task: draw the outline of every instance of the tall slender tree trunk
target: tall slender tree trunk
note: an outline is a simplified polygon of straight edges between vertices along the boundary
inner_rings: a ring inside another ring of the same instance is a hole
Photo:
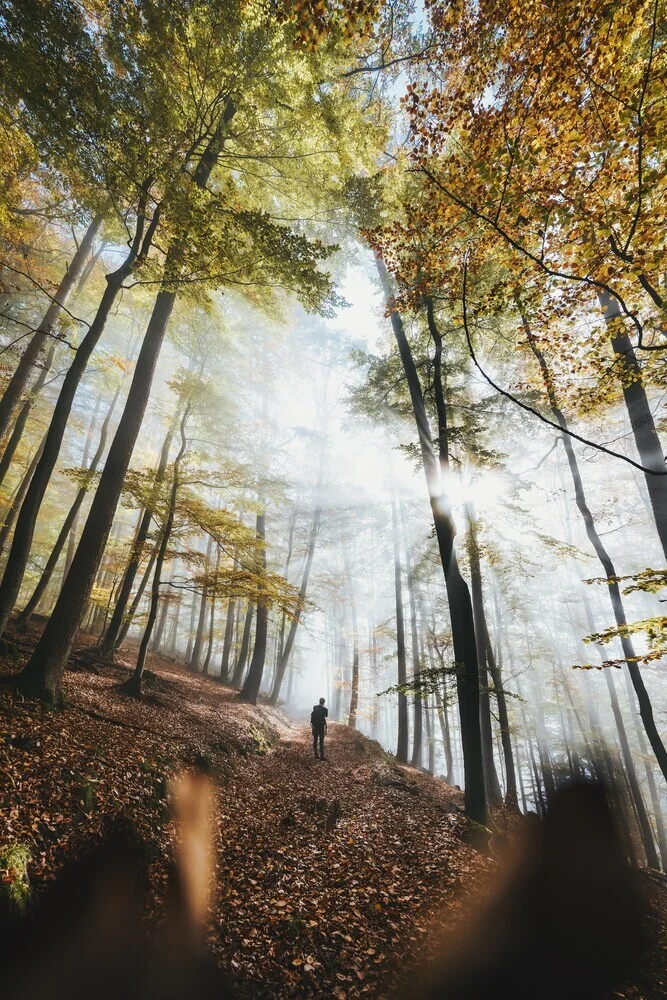
[[[630,793],[648,864],[652,867],[658,868],[659,864],[652,831],[643,796],[636,772],[635,763],[630,747],[623,717],[611,670],[606,668],[603,671],[617,732],[623,764],[625,769]],[[591,634],[596,631],[593,615],[588,596],[583,592],[582,597],[588,627]],[[663,836],[659,843],[662,859],[662,868],[667,864],[667,846],[664,842],[664,828]],[[606,648],[598,644],[598,652],[603,663],[608,659]],[[661,819],[659,810],[656,819]],[[632,689],[629,694],[633,696]]]
[[[397,684],[404,687],[407,683],[407,671],[405,637],[403,597],[402,592],[402,571],[400,549],[400,539],[396,503],[392,497],[391,505],[394,566],[394,579],[396,622],[397,652]],[[399,689],[398,698],[398,732],[396,758],[403,763],[408,763],[409,735],[408,704],[406,694]]]
[[[472,604],[468,587],[460,572],[454,543],[456,531],[447,497],[443,490],[439,466],[435,456],[429,422],[420,381],[401,317],[396,308],[387,271],[380,257],[375,258],[381,281],[385,289],[392,327],[409,390],[418,433],[422,460],[448,598],[457,672],[457,685],[464,764],[465,806],[468,817],[484,826],[488,817],[484,783],[482,747],[479,716],[479,692],[478,659],[474,630]],[[445,460],[441,453],[440,464]]]
[[[435,742],[433,732],[433,724],[431,715],[430,696],[428,693],[424,703],[424,719],[426,731],[428,752],[428,770],[431,775],[435,775]]]
[[[624,764],[632,798],[634,805],[648,866],[658,869],[660,865],[654,842],[653,834],[635,768],[612,676],[609,668],[603,671],[607,686],[620,744],[622,757]]]
[[[199,670],[204,640],[204,633],[208,604],[208,589],[205,585],[202,590],[197,629],[191,662],[192,669]],[[205,560],[205,571],[208,575],[213,544],[213,538],[209,534],[207,545]]]
[[[151,552],[144,571],[129,609],[125,616],[116,640],[116,648],[120,648],[123,644],[132,625],[135,619],[153,570],[157,554],[157,548],[153,548]]]
[[[480,702],[480,724],[487,798],[491,806],[498,806],[503,800],[494,759],[494,746],[490,705],[489,682],[487,667],[487,640],[488,630],[484,607],[480,557],[474,515],[468,507],[466,513],[468,522],[467,545],[471,584],[473,611],[479,666]]]
[[[633,643],[627,631],[627,622],[615,567],[597,531],[592,514],[588,506],[578,465],[571,438],[566,432],[562,438],[574,486],[576,503],[583,519],[587,535],[603,568],[607,582],[607,588],[623,651],[646,733],[663,775],[667,781],[667,751],[658,732],[654,718],[652,705],[638,666]],[[553,415],[564,431],[569,430],[566,419],[558,405],[554,385],[545,359],[524,316],[523,321],[529,342],[541,370]]]
[[[100,213],[92,219],[37,329],[31,338],[21,357],[0,401],[0,440],[8,433],[12,417],[30,378],[31,373],[47,340],[52,334],[55,324],[67,302],[73,288],[81,274],[104,218],[104,213]]]
[[[203,673],[208,675],[210,667],[214,643],[215,612],[218,583],[218,577],[221,558],[221,550],[220,545],[217,545],[216,558],[214,576],[214,584],[211,596],[210,604],[209,631],[207,647],[207,651],[203,667]],[[225,675],[224,680],[228,680]]]
[[[305,607],[308,585],[321,519],[321,509],[318,505],[314,513],[311,527],[301,583],[295,611],[295,616],[291,622],[285,647],[281,649],[270,700],[273,705],[277,704],[286,670],[292,653],[299,623]]]
[[[357,721],[359,698],[360,665],[359,648],[359,639],[356,602],[353,585],[350,588],[350,601],[352,624],[353,653],[352,660],[351,691],[350,703],[348,719],[348,726],[352,729],[356,729],[357,725]]]
[[[447,592],[453,639],[463,754],[466,814],[481,825],[486,824],[487,812],[479,712],[479,680],[475,632],[470,592],[459,568],[454,541],[456,532],[449,502],[444,490],[440,470],[447,467],[446,433],[443,440],[441,429],[446,422],[440,409],[445,406],[443,393],[436,392],[440,449],[439,463],[435,456],[430,427],[419,376],[401,318],[397,310],[386,268],[380,258],[376,257],[378,271],[387,296],[387,303],[394,335],[405,374],[416,423],[424,472]]]
[[[420,688],[421,684],[421,666],[420,662],[414,577],[405,522],[405,509],[401,503],[401,519],[404,537],[406,576],[409,609],[410,613],[411,639],[414,690],[413,701],[413,746],[411,760],[412,766],[422,767],[423,744],[423,701]]]
[[[109,657],[120,644],[120,635],[134,583],[143,554],[150,530],[153,516],[153,505],[150,501],[144,510],[137,530],[128,562],[122,581],[115,607],[101,645],[101,655],[105,658]],[[158,460],[153,486],[153,494],[157,496],[166,474],[171,446],[178,419],[178,408],[165,436]]]
[[[236,604],[234,599],[230,598],[228,602],[223,643],[223,647],[220,671],[220,678],[223,683],[229,682],[229,671],[231,650],[233,638],[235,612]]]
[[[21,408],[4,451],[0,460],[0,486],[4,481],[24,432],[29,417],[40,393],[44,386],[54,361],[56,350],[56,343],[52,341],[38,377]]]
[[[619,356],[621,368],[617,368],[626,407],[638,453],[643,466],[664,474],[655,476],[648,472],[644,473],[650,503],[663,552],[667,559],[667,479],[665,463],[665,453],[659,438],[644,386],[641,369],[630,338],[625,327],[618,301],[607,292],[601,291],[598,296],[610,336],[613,351]]]
[[[443,689],[441,693],[439,684],[435,682],[433,688],[445,759],[445,779],[449,785],[454,783],[453,757],[447,707],[447,701],[448,695],[445,674],[442,678]],[[431,644],[427,643],[430,668],[435,669],[435,663]]]
[[[169,654],[172,658],[176,658],[178,653],[178,638],[180,619],[180,615],[182,607],[182,600],[179,596],[175,604],[175,609],[173,615],[173,621],[171,625],[171,631],[169,643]]]
[[[46,442],[46,434],[42,439],[11,501],[0,529],[0,556],[4,551],[5,547],[23,500],[28,490],[31,480],[38,465]]]
[[[94,475],[105,451],[111,420],[120,395],[120,387],[115,394],[102,426],[98,446],[88,469],[87,484],[80,488],[62,526],[54,546],[48,558],[39,580],[29,600],[18,618],[18,624],[26,625],[35,611],[50,581],[68,537],[71,528],[88,492],[88,486]]]
[[[189,235],[185,230],[172,243],[165,262],[164,282],[156,298],[153,310],[139,354],[127,399],[72,565],[50,619],[19,681],[26,691],[50,700],[58,698],[61,678],[90,596],[96,571],[103,554],[121,493],[125,477],[150,395],[155,369],[176,297],[173,282],[179,275],[181,253]],[[205,188],[222,149],[226,127],[234,112],[233,102],[229,99],[216,129],[192,174],[192,182],[200,188]]]
[[[185,453],[187,445],[185,430],[190,411],[190,404],[185,407],[180,427],[181,445],[173,465],[173,479],[170,494],[167,519],[163,529],[157,554],[151,593],[151,599],[148,619],[142,638],[134,673],[127,686],[128,690],[137,697],[141,695],[143,675],[148,648],[155,621],[157,617],[160,595],[161,576],[167,550],[173,528],[179,485],[180,464]]]
[[[252,705],[256,704],[261,685],[265,664],[268,628],[268,606],[258,602],[256,618],[255,640],[250,667],[241,691],[241,697]],[[257,514],[256,525],[256,533],[261,546],[258,559],[260,576],[266,573],[265,522],[265,513]]]
[[[150,647],[151,651],[159,653],[163,642],[169,610],[170,602],[166,599],[166,595],[163,595],[161,602],[157,626],[151,640]]]
[[[35,526],[43,499],[58,458],[75,395],[90,358],[103,332],[111,309],[126,278],[130,275],[142,253],[147,253],[146,240],[152,240],[153,221],[144,235],[147,193],[143,193],[133,243],[123,264],[115,271],[106,276],[107,284],[95,317],[78,347],[65,377],[53,411],[42,454],[36,468],[18,516],[11,549],[0,586],[0,635],[4,631],[17,600],[30,552]],[[97,567],[90,575],[87,602]],[[81,606],[79,622],[85,611],[85,606]],[[98,554],[101,559],[104,548]],[[61,631],[60,641],[65,637]]]
[[[248,600],[240,648],[235,664],[231,682],[231,686],[235,688],[241,687],[248,656],[254,608],[252,602]]]
[[[511,808],[518,808],[516,771],[505,688],[504,689],[503,672],[501,621],[498,605],[497,597],[494,597],[496,612],[497,657],[494,650],[487,626],[485,634],[486,658],[494,688],[494,692],[497,703],[499,724],[506,779],[506,805]]]

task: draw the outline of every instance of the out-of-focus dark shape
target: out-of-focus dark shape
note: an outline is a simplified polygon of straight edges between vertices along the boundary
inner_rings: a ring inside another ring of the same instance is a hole
[[[415,988],[414,981],[404,993],[405,1000],[486,1000],[510,997],[514,1000],[600,1000],[611,996],[633,976],[642,948],[643,912],[635,876],[627,864],[618,831],[612,818],[607,791],[598,783],[582,781],[554,791],[544,818],[533,817],[500,864],[497,885],[469,911],[458,932],[445,940],[440,961],[426,972],[422,983]]]
[[[5,1000],[80,1000],[98,997],[132,1000],[180,1000],[187,997],[223,999],[230,994],[220,973],[207,958],[203,942],[213,869],[213,794],[210,784],[202,775],[182,775],[171,787],[171,802],[176,828],[175,860],[164,909],[155,927],[147,925],[146,914],[149,899],[148,864],[143,844],[133,831],[117,823],[99,847],[70,863],[23,920],[3,928],[0,937],[0,996]]]

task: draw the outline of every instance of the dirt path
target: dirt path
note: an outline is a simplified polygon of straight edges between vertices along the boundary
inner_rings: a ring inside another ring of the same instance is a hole
[[[212,935],[211,944],[244,979],[271,984],[267,996],[361,995],[417,951],[432,915],[476,868],[477,855],[461,840],[464,826],[458,793],[412,769],[399,767],[376,745],[343,726],[329,726],[326,762],[314,760],[308,731],[304,728],[285,738],[264,759],[253,761],[239,783],[231,782],[223,796],[219,874],[218,936]]]

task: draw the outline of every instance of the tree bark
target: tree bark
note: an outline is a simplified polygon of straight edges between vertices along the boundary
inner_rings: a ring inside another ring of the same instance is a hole
[[[39,325],[23,353],[0,401],[0,440],[7,434],[13,414],[28,383],[31,372],[47,340],[51,335],[56,322],[74,286],[82,272],[104,217],[102,212],[92,219]]]
[[[499,806],[503,800],[496,769],[493,751],[494,746],[490,705],[489,680],[487,668],[487,656],[490,640],[487,644],[488,630],[484,607],[481,568],[474,513],[468,508],[466,511],[468,523],[467,546],[470,571],[474,624],[479,662],[480,706],[480,724],[487,798],[491,806]]]
[[[624,327],[619,304],[614,297],[605,292],[600,292],[598,296],[609,332],[613,351],[622,358],[621,369],[617,368],[626,407],[641,464],[648,469],[654,469],[663,475],[653,475],[648,472],[644,473],[650,503],[663,552],[667,559],[667,480],[664,451],[659,438],[644,386],[641,369],[629,335]]]
[[[646,733],[663,775],[667,781],[667,752],[655,724],[652,705],[637,663],[633,642],[627,632],[627,622],[615,567],[597,531],[592,514],[588,506],[578,465],[571,438],[566,432],[562,438],[574,486],[576,503],[583,519],[587,535],[603,568],[607,582],[607,588],[623,651]],[[564,431],[568,429],[566,418],[558,405],[554,387],[546,361],[524,316],[523,321],[530,345],[541,370],[553,415]]]
[[[139,354],[126,403],[70,570],[50,619],[33,654],[21,675],[21,683],[26,691],[50,700],[58,699],[60,682],[90,596],[96,571],[103,554],[121,493],[125,477],[150,395],[154,372],[177,294],[170,283],[178,276],[181,250],[190,235],[185,230],[172,244],[167,254],[164,283],[157,295],[153,310]],[[222,149],[225,129],[234,112],[233,102],[228,100],[220,121],[192,176],[193,183],[200,188],[205,188]]]
[[[208,589],[205,585],[202,590],[197,629],[191,661],[191,666],[193,670],[199,670],[204,638],[204,633],[208,603]],[[208,574],[213,543],[213,538],[209,534],[205,560],[205,572]]]
[[[46,441],[46,434],[42,439],[24,475],[4,517],[2,527],[0,530],[0,555],[3,553],[9,536],[17,515],[30,484],[30,482],[41,457]]]
[[[221,547],[217,545],[213,592],[210,603],[209,632],[206,657],[203,666],[203,673],[208,676],[213,649],[214,641],[215,612],[218,580],[218,575],[221,558]],[[228,678],[226,674],[224,680],[227,682]],[[233,619],[232,621],[232,630],[233,628]]]
[[[41,576],[32,595],[16,621],[19,625],[27,624],[38,605],[50,581],[79,510],[83,503],[88,491],[87,486],[83,486],[79,490],[62,526],[55,544],[48,558]],[[105,450],[111,420],[120,395],[120,387],[115,394],[102,426],[98,446],[87,471],[90,482],[101,460]]]
[[[414,692],[413,697],[413,746],[411,760],[412,766],[422,767],[423,745],[423,701],[420,688],[421,682],[421,671],[418,636],[414,578],[405,523],[405,509],[401,503],[401,519],[404,537],[406,576],[410,617]]]
[[[120,634],[126,616],[127,606],[149,534],[153,515],[152,505],[150,502],[145,508],[138,527],[112,616],[101,645],[101,656],[108,658],[121,643]],[[169,458],[169,454],[178,418],[178,409],[163,441],[154,480],[153,494],[157,495],[166,474]]]
[[[141,696],[143,675],[148,647],[158,610],[160,594],[161,575],[174,522],[179,484],[180,464],[185,453],[187,445],[185,430],[190,411],[189,403],[185,408],[180,426],[181,445],[173,465],[173,477],[166,523],[163,529],[155,562],[155,566],[148,619],[142,638],[134,673],[127,686],[128,690],[137,697]]]
[[[465,806],[468,817],[484,826],[487,818],[479,712],[478,656],[475,639],[471,598],[468,587],[460,572],[454,543],[456,531],[447,498],[444,492],[434,451],[429,422],[419,377],[403,325],[392,295],[389,277],[383,262],[376,256],[376,262],[381,281],[384,287],[394,335],[408,385],[419,438],[422,461],[448,597],[457,674],[457,686],[464,762]]]
[[[353,646],[353,650],[350,705],[348,719],[348,727],[355,730],[357,726],[357,720],[359,697],[359,679],[360,673],[358,628],[356,602],[353,586],[350,586],[350,599],[352,623]]]
[[[291,622],[286,643],[280,654],[270,700],[273,705],[277,704],[286,671],[292,652],[300,619],[305,607],[308,585],[321,518],[321,508],[317,507],[314,513],[308,541],[308,545],[302,578],[294,618]]]
[[[0,461],[0,484],[1,486],[10,467],[17,448],[21,440],[30,414],[45,383],[54,361],[56,346],[55,342],[52,342],[39,375],[22,406]]]
[[[146,192],[140,204],[134,238],[126,259],[120,267],[106,277],[107,284],[95,317],[79,346],[65,377],[53,411],[43,450],[19,513],[11,549],[0,586],[0,635],[3,633],[17,600],[30,552],[35,526],[43,499],[58,458],[75,395],[90,358],[102,334],[110,312],[124,281],[132,271],[141,255],[148,250],[154,229],[152,221],[144,239]],[[95,575],[94,571],[90,577],[89,597]],[[82,606],[80,610],[81,619],[86,608]]]
[[[397,684],[404,687],[407,683],[407,671],[405,637],[403,597],[402,596],[402,573],[400,549],[400,539],[396,503],[392,497],[391,505],[393,546],[394,558],[394,580],[396,619],[397,653]],[[398,697],[398,732],[396,758],[403,763],[408,763],[409,733],[408,702],[406,694],[399,690]]]
[[[241,697],[252,705],[256,704],[261,685],[265,662],[268,630],[268,607],[264,604],[258,602],[256,618],[255,641],[249,670],[241,691]],[[257,514],[256,525],[256,533],[260,542],[259,565],[260,576],[266,572],[265,523],[265,513]]]
[[[252,602],[248,601],[240,649],[238,655],[234,668],[231,683],[232,687],[237,688],[241,687],[248,656],[253,614],[254,610]]]
[[[234,622],[236,603],[234,599],[230,598],[228,602],[222,653],[220,672],[220,680],[224,683],[229,683],[229,669],[231,649],[233,638]]]

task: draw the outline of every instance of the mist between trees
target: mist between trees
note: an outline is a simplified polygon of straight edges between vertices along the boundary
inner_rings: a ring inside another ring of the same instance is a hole
[[[636,863],[665,868],[665,577],[667,494],[664,455],[664,183],[661,25],[650,3],[573,8],[570,19],[540,7],[527,40],[523,9],[492,12],[434,2],[423,20],[401,4],[263,5],[228,2],[80,4],[0,3],[4,185],[0,207],[2,371],[0,485],[0,628],[6,641],[31,648],[18,682],[25,694],[57,702],[82,631],[97,639],[86,656],[129,665],[126,690],[140,698],[157,652],[234,687],[250,702],[267,699],[304,719],[322,694],[333,720],[358,728],[400,758],[464,788],[467,812],[484,826],[497,808],[541,812],[559,773],[587,771],[616,779],[617,808],[629,821],[628,853]],[[610,85],[596,80],[599,65],[616,67]]]

